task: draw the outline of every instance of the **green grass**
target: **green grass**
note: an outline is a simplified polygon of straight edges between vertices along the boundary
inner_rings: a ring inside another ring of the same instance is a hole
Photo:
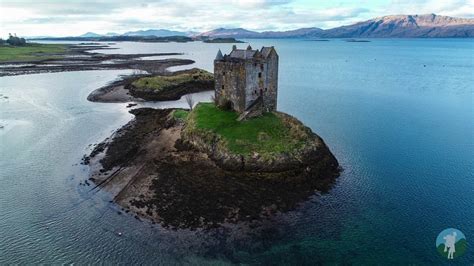
[[[283,121],[280,117],[273,113],[267,113],[260,117],[244,121],[237,121],[238,114],[234,112],[222,110],[210,103],[201,103],[196,106],[192,112],[193,126],[199,130],[210,131],[217,134],[224,140],[228,150],[235,154],[250,155],[255,151],[261,155],[267,155],[285,152],[290,152],[302,146],[305,140],[292,134],[293,131]]]
[[[22,46],[0,45],[0,62],[17,61],[28,61],[46,59],[53,58],[57,58],[66,51],[66,45],[58,44],[29,44]]]
[[[187,82],[203,80],[213,80],[213,75],[207,71],[201,70],[197,70],[190,73],[184,73],[176,75],[170,76],[163,76],[147,77],[141,78],[133,82],[132,85],[138,89],[150,89],[154,90],[159,91],[163,90],[171,86],[176,86]]]
[[[186,120],[187,117],[189,113],[189,111],[184,110],[180,109],[173,111],[173,117],[180,120]]]

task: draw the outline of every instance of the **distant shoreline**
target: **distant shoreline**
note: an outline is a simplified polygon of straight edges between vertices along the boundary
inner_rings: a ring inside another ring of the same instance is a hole
[[[75,71],[98,70],[108,70],[133,69],[145,71],[149,73],[162,73],[166,72],[166,68],[194,63],[194,60],[184,59],[143,60],[142,57],[155,56],[167,56],[180,55],[183,53],[158,53],[136,54],[112,54],[92,53],[91,50],[116,49],[106,45],[98,45],[81,44],[77,45],[66,45],[66,51],[54,54],[42,54],[31,60],[16,60],[0,61],[0,76],[10,76],[43,73],[49,73]],[[13,49],[22,49],[22,47],[14,47]]]

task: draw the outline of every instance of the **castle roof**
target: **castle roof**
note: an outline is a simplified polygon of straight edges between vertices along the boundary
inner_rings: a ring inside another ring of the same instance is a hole
[[[215,60],[222,60],[223,58],[223,56],[221,50],[219,49],[217,54]]]
[[[251,50],[245,49],[247,50],[239,49],[235,49],[228,55],[232,58],[245,59],[249,59],[253,58],[258,51],[256,50]]]
[[[222,56],[222,54],[220,50],[219,50],[215,60],[230,60],[234,59],[247,60],[259,57],[267,58],[270,54],[273,49],[274,51],[274,47],[262,47],[261,51],[257,50],[253,50],[250,45],[245,49],[237,49],[235,46],[229,55],[226,55]]]
[[[262,47],[261,51],[261,55],[262,54],[264,58],[268,57],[273,48],[273,46],[271,47]]]

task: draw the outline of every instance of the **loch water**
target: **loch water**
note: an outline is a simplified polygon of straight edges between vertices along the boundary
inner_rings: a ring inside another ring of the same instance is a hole
[[[172,230],[136,219],[130,214],[120,213],[106,193],[93,191],[84,183],[88,169],[80,164],[82,156],[90,151],[92,144],[100,142],[131,119],[125,104],[87,102],[86,97],[91,91],[112,81],[121,75],[131,74],[133,70],[69,72],[0,77],[0,157],[0,264],[42,263],[47,264],[77,263],[82,264],[196,264],[219,263],[270,264],[394,264],[440,264],[448,262],[436,252],[435,242],[438,233],[447,228],[457,228],[465,234],[468,244],[468,251],[455,261],[461,264],[473,264],[474,257],[474,39],[374,39],[369,42],[348,42],[336,39],[328,41],[266,39],[246,41],[255,48],[274,45],[280,57],[278,109],[297,117],[325,140],[344,170],[328,194],[317,193],[293,211],[278,215],[258,228],[232,226],[206,231]],[[178,58],[195,59],[195,65],[172,68],[179,69],[198,67],[212,71],[212,63],[218,48],[227,54],[233,44],[177,43],[123,43],[113,44],[118,50],[100,50],[105,53],[136,53],[183,52]],[[157,107],[171,107],[173,103],[145,105]],[[199,99],[206,100],[210,95],[200,94]],[[245,49],[247,43],[237,45]]]

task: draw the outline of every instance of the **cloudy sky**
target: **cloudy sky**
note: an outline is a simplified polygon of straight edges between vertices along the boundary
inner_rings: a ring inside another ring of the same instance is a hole
[[[144,0],[0,0],[0,36],[5,37],[9,32],[24,36],[39,36],[43,35],[66,36],[75,36],[90,31],[102,34],[109,32],[122,33],[128,31],[143,29],[157,29],[161,28],[184,31],[196,31],[200,32],[220,27],[241,27],[256,31],[271,30],[285,30],[306,27],[330,28],[385,15],[398,14],[415,14],[434,13],[442,15],[465,17],[474,17],[474,0],[318,0],[158,0],[150,1]]]

